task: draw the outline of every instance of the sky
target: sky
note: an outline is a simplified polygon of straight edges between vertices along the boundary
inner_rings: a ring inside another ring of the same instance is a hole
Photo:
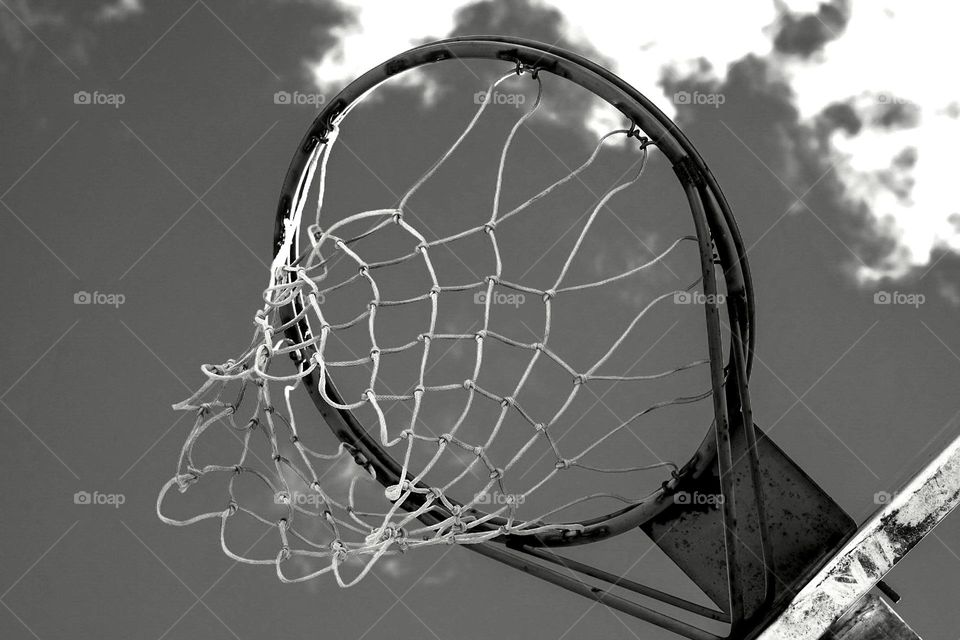
[[[0,6],[0,71],[6,91],[0,103],[0,205],[4,306],[0,422],[5,483],[0,541],[0,635],[6,638],[117,637],[188,638],[306,637],[320,632],[350,638],[467,638],[497,632],[510,637],[673,637],[459,549],[421,550],[387,562],[359,586],[340,591],[331,580],[283,586],[270,568],[237,565],[221,554],[213,522],[182,529],[161,524],[153,511],[157,491],[171,474],[193,417],[170,409],[202,383],[201,362],[221,362],[246,346],[267,276],[276,199],[288,162],[317,107],[364,70],[411,46],[444,36],[483,33],[523,36],[571,49],[608,67],[646,94],[684,129],[716,174],[740,223],[757,283],[759,338],[751,390],[757,423],[859,522],[960,430],[960,332],[960,219],[950,187],[959,113],[957,85],[937,69],[951,60],[953,8],[923,3],[839,2],[640,3],[224,1],[2,2]],[[333,175],[330,200],[333,211],[384,204],[411,183],[476,107],[471,99],[493,68],[472,75],[414,74],[364,109],[342,139],[352,148]],[[960,589],[960,523],[954,516],[892,573],[890,583],[905,597],[898,609],[924,637],[941,637],[960,626],[953,595]],[[611,113],[552,84],[535,130],[555,153],[537,155],[537,141],[523,138],[526,178],[507,187],[513,199],[590,153],[599,134],[616,125]],[[676,200],[643,185],[632,197],[640,210],[609,208],[628,222],[601,226],[579,269],[589,277],[621,272],[670,243]],[[650,290],[625,285],[597,303],[609,310],[571,356],[582,357],[650,300]],[[444,202],[488,192],[498,146],[492,134],[466,150],[466,160],[489,169],[444,181],[434,195]],[[545,259],[529,262],[533,279],[555,267],[572,238],[557,221],[524,230]],[[649,543],[600,553],[636,555],[634,570],[681,592],[691,587]],[[708,426],[694,420],[678,435],[661,430],[643,438],[655,457],[683,458]],[[644,361],[652,370],[689,346],[677,336]],[[502,134],[521,109],[504,104],[484,126]],[[617,147],[601,163],[610,176],[631,159],[629,149]],[[570,194],[564,204],[579,212],[607,185]],[[654,151],[650,182],[669,174]],[[277,102],[277,91],[305,96],[303,105]],[[459,210],[436,224],[466,223],[469,209]],[[653,339],[641,334],[628,348],[645,352]],[[669,273],[653,284],[672,287]],[[610,400],[614,412],[631,400]]]

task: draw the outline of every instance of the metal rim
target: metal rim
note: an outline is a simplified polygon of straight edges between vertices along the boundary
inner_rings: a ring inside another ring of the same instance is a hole
[[[525,39],[487,36],[468,36],[429,43],[402,53],[361,75],[324,106],[308,130],[293,157],[282,187],[274,231],[274,254],[282,248],[285,227],[305,189],[307,167],[321,146],[327,144],[327,135],[360,97],[398,74],[430,63],[458,59],[487,59],[515,63],[520,68],[550,73],[582,86],[614,107],[645,133],[670,160],[689,199],[701,249],[715,247],[724,270],[730,326],[742,351],[735,357],[736,344],[731,343],[728,362],[740,361],[740,375],[736,375],[739,397],[747,404],[746,379],[749,375],[755,339],[753,289],[743,243],[729,207],[713,175],[689,140],[649,99],[608,70],[576,54]],[[717,454],[716,425],[712,425],[690,461],[652,495],[638,503],[596,518],[570,523],[583,525],[584,530],[574,535],[557,533],[522,537],[525,545],[561,546],[586,543],[615,535],[644,523],[670,504],[668,498],[687,477],[696,477],[712,465]],[[386,486],[399,480],[400,464],[373,439],[351,412],[337,410],[326,404],[318,390],[318,374],[312,374],[303,379],[313,402],[337,437],[352,448],[356,462],[376,472],[377,480]],[[718,360],[710,359],[714,382],[715,415],[725,416],[724,387],[716,384],[725,375],[722,354]],[[290,338],[298,342],[313,334],[305,318],[287,330]],[[285,323],[299,311],[297,301],[280,310]],[[299,251],[298,229],[286,260],[293,260]],[[413,493],[403,506],[415,509],[424,498]],[[713,269],[713,256],[701,256],[702,270]],[[487,530],[495,530],[503,523],[495,517],[483,526]],[[334,385],[328,381],[327,396],[340,399]],[[421,519],[432,524],[439,516],[427,512]],[[720,336],[708,330],[709,341],[718,343]],[[482,518],[484,512],[470,508],[469,513]],[[514,536],[505,535],[495,539],[502,542]]]

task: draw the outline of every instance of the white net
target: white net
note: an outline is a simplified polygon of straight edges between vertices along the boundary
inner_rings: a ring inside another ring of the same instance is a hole
[[[700,389],[634,407],[629,414],[590,430],[587,442],[567,443],[556,432],[588,385],[646,385],[709,364],[708,358],[694,358],[651,373],[606,372],[651,311],[694,292],[701,278],[651,297],[615,333],[599,335],[606,346],[582,365],[563,355],[562,343],[554,336],[558,301],[639,278],[686,245],[697,247],[697,237],[680,234],[648,258],[610,276],[571,283],[571,269],[608,203],[642,179],[652,144],[633,126],[604,134],[583,163],[511,208],[503,206],[507,158],[518,133],[541,108],[543,80],[534,74],[536,97],[511,126],[500,148],[490,210],[461,231],[430,239],[410,211],[411,198],[448,162],[481,120],[497,88],[515,73],[489,84],[471,120],[441,156],[390,208],[365,210],[322,225],[328,161],[340,130],[334,129],[311,158],[302,197],[296,202],[272,268],[252,343],[242,354],[219,365],[203,365],[206,382],[194,395],[174,408],[196,412],[196,421],[182,449],[176,474],[165,484],[157,503],[163,521],[182,526],[209,519],[219,520],[224,553],[246,563],[274,565],[281,581],[301,581],[331,572],[342,587],[357,583],[382,556],[428,545],[481,543],[503,535],[523,536],[578,531],[584,527],[564,514],[576,506],[595,500],[612,501],[622,507],[640,503],[651,491],[630,495],[617,491],[564,492],[551,505],[533,512],[534,497],[572,468],[591,474],[632,475],[663,468],[676,474],[677,464],[662,459],[643,464],[609,464],[616,437],[653,412],[706,400],[713,394],[705,375]],[[609,145],[626,141],[636,153],[635,164],[593,204],[549,281],[539,286],[509,276],[504,266],[511,258],[501,240],[526,213],[581,177]],[[394,481],[380,487],[375,466],[347,442],[325,452],[306,444],[297,396],[308,383],[327,407],[355,415],[400,469]],[[213,476],[226,478],[227,503],[193,517],[175,518],[163,514],[164,497],[175,486],[182,494]],[[468,239],[482,239],[492,260],[487,270],[468,282],[451,282],[443,274],[437,253]],[[266,555],[234,550],[228,541],[227,527],[241,513],[278,533],[279,549]],[[498,314],[507,313],[495,303],[512,295],[534,299],[541,319],[534,339],[519,338],[497,327]],[[468,331],[445,331],[439,320],[443,298],[463,292],[475,295],[478,324]],[[431,381],[432,359],[452,345],[471,347],[473,368],[465,378]],[[239,454],[222,464],[202,464],[195,450],[212,430],[227,430],[239,441]],[[390,323],[383,313],[406,307],[424,308],[423,323],[403,341],[385,343]],[[551,368],[568,382],[548,385],[554,406],[548,411],[536,401],[525,401],[542,367]],[[484,381],[499,374],[498,353],[505,350],[523,357],[519,378],[505,390]],[[355,315],[339,321],[331,318],[335,294],[359,286],[365,303]],[[342,334],[362,330],[367,350],[343,358],[335,349]],[[392,233],[389,246],[401,249],[389,258],[373,259],[359,247]],[[237,485],[243,477],[255,479],[271,497],[271,503],[246,499]],[[315,171],[319,198],[313,225],[305,225],[302,214]],[[455,409],[442,425],[423,417],[430,402]],[[401,388],[386,371],[391,359],[408,358]],[[417,283],[411,296],[394,296],[392,282]],[[310,569],[290,572],[292,558],[311,560]],[[399,268],[418,271],[417,277],[382,275]],[[255,454],[254,440],[264,442],[271,459]],[[297,235],[310,241],[298,255]],[[277,373],[292,360],[296,365],[291,373]]]

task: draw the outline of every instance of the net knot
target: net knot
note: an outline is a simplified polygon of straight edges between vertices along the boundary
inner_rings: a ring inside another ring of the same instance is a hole
[[[587,375],[579,373],[574,375],[574,385],[581,385],[585,384],[588,380]]]
[[[399,224],[403,218],[403,213],[400,209],[396,210],[392,217],[394,223]]]
[[[243,467],[238,464],[233,466],[233,472],[237,475],[239,475],[243,473]]]
[[[376,399],[376,392],[371,388],[367,388],[361,395],[361,399],[364,401],[370,401]]]
[[[500,279],[499,276],[495,275],[489,275],[484,278],[484,282],[488,284],[492,282],[495,285],[500,283]]]
[[[543,300],[546,302],[556,297],[557,293],[555,289],[549,289],[543,292]]]
[[[224,512],[224,517],[229,517],[233,515],[238,511],[239,507],[238,503],[232,499],[228,504],[227,508]]]
[[[418,334],[417,339],[418,342],[426,342],[430,341],[432,338],[431,334],[425,333],[420,333],[422,334]]]
[[[490,479],[494,480],[498,480],[503,478],[504,474],[504,470],[500,468],[496,468],[491,470],[489,474]]]
[[[370,353],[371,358],[376,358],[380,356],[381,354],[381,349],[375,346],[371,348]]]
[[[341,561],[347,559],[347,547],[341,540],[337,539],[330,543],[330,548],[336,558]]]
[[[437,440],[439,445],[444,446],[451,443],[453,436],[449,433],[445,433],[438,436]]]
[[[482,446],[475,446],[473,449],[473,453],[478,457],[482,457],[484,454],[484,450]]]
[[[378,300],[372,300],[366,304],[369,311],[373,312],[375,309],[379,307],[380,301]]]
[[[430,295],[438,296],[441,292],[442,290],[440,286],[438,285],[433,285],[429,291]]]
[[[419,394],[424,394],[426,390],[424,385],[420,384],[418,384],[414,389],[413,391],[414,395]]]
[[[399,527],[394,527],[387,525],[382,528],[379,537],[380,542],[401,538],[404,534],[403,529]]]
[[[469,390],[473,390],[475,387],[474,381],[470,379],[468,379],[463,382],[463,385],[464,389]]]
[[[564,459],[562,458],[557,460],[555,467],[558,470],[562,470],[570,468],[574,463],[574,461],[569,459]]]
[[[189,488],[189,486],[195,483],[199,480],[199,474],[190,472],[190,473],[177,475],[176,481],[178,486],[178,490],[182,493],[186,492]]]
[[[535,80],[538,79],[539,68],[533,65],[526,64],[519,60],[517,60],[516,63],[515,73],[519,76],[526,72],[530,72],[531,78]]]
[[[640,149],[643,150],[653,143],[647,136],[643,135],[641,130],[635,122],[631,122],[631,128],[626,134],[628,138],[632,137],[637,139],[640,143]]]
[[[515,405],[515,399],[511,396],[507,396],[502,399],[500,403],[503,408],[511,407]]]
[[[425,253],[427,250],[429,245],[425,242],[421,242],[416,245],[416,251],[421,253]]]
[[[410,483],[405,480],[400,483],[387,487],[384,492],[385,497],[391,502],[395,502],[400,499],[402,494],[410,489]]]
[[[479,329],[475,335],[475,339],[478,343],[483,341],[487,337],[488,333],[486,329]]]
[[[548,426],[544,423],[536,423],[534,426],[535,431],[542,433],[546,432]]]
[[[290,436],[290,442],[296,445],[299,441],[299,436],[295,434],[294,434]]]
[[[489,234],[493,232],[496,228],[496,222],[488,222],[484,224],[482,228],[484,232]]]
[[[411,436],[413,435],[413,431],[410,429],[404,429],[399,433],[399,437],[402,439],[407,439]]]
[[[365,263],[362,264],[360,264],[358,268],[358,272],[362,275],[367,275],[370,266]]]

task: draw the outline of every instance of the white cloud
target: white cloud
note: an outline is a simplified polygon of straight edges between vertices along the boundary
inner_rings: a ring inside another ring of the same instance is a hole
[[[877,268],[860,267],[855,274],[864,283],[884,276],[899,277],[930,262],[933,249],[947,249],[960,253],[960,237],[947,218],[959,210],[951,183],[955,178],[953,151],[960,143],[960,123],[956,116],[957,87],[950,73],[937,73],[939,66],[954,60],[955,25],[960,21],[960,5],[938,4],[934,11],[929,4],[912,2],[856,3],[845,33],[827,46],[817,62],[788,64],[785,69],[796,96],[801,116],[808,121],[832,102],[856,96],[855,108],[859,115],[869,117],[879,101],[907,100],[919,108],[919,120],[914,128],[898,129],[867,124],[855,137],[837,134],[832,137],[832,159],[849,196],[867,204],[876,228],[896,241],[896,249]],[[917,162],[908,172],[913,185],[909,198],[898,198],[883,178],[892,168],[894,158],[909,146],[916,150]]]
[[[559,0],[549,3],[565,16],[564,35],[572,41],[589,43],[612,61],[614,71],[649,96],[669,115],[676,113],[673,104],[658,88],[664,67],[691,72],[698,57],[710,61],[712,77],[722,81],[730,64],[750,54],[769,58],[793,88],[802,121],[808,124],[830,103],[865,96],[890,96],[907,100],[919,106],[920,116],[915,128],[900,130],[866,125],[857,136],[833,135],[829,152],[849,198],[866,203],[877,230],[896,241],[896,248],[879,267],[857,269],[856,276],[863,282],[883,276],[902,276],[912,268],[929,263],[932,249],[943,248],[960,252],[960,236],[946,218],[957,211],[952,192],[952,151],[960,142],[960,123],[956,116],[957,87],[944,73],[932,78],[930,71],[953,60],[954,26],[960,22],[960,5],[938,4],[934,12],[926,2],[875,2],[854,4],[846,31],[808,61],[772,54],[772,36],[778,8],[767,0],[748,0],[732,3],[687,0],[643,5],[643,11],[630,11],[632,5],[616,0]],[[393,55],[428,38],[442,38],[453,29],[456,10],[473,3],[469,0],[430,0],[418,4],[418,12],[390,0],[348,0],[344,5],[355,14],[357,20],[335,32],[340,44],[313,67],[315,81],[326,89],[340,86]],[[913,168],[899,169],[902,178],[914,181],[910,198],[896,197],[887,181],[894,158],[909,146],[916,150],[917,160]],[[598,133],[622,124],[610,122],[610,112],[598,110],[589,116],[587,126]],[[795,0],[781,4],[798,13],[817,12],[818,0]]]
[[[327,90],[333,87],[341,87],[366,71],[395,55],[420,43],[426,38],[442,38],[454,28],[454,15],[457,10],[471,3],[467,0],[427,0],[417,3],[417,11],[412,11],[409,4],[387,0],[342,0],[339,4],[354,15],[354,20],[331,31],[338,41],[337,45],[321,60],[313,66],[312,71],[315,81],[320,88]],[[413,82],[422,76],[401,77],[402,81]]]
[[[560,0],[549,3],[564,16],[565,35],[570,41],[590,43],[614,63],[614,71],[658,102],[657,89],[664,67],[681,65],[701,57],[708,59],[722,73],[728,64],[750,53],[766,53],[772,47],[763,30],[775,18],[775,12],[768,0],[746,0],[736,3],[720,3],[689,0],[645,6],[642,14],[630,12],[630,5],[618,0],[597,0],[587,3],[576,0]],[[355,16],[355,21],[332,32],[339,44],[313,67],[314,79],[322,87],[342,85],[390,57],[427,39],[445,37],[455,27],[454,14],[476,0],[429,0],[419,3],[416,13],[406,5],[388,0],[345,0],[341,4]],[[659,104],[669,113],[673,112],[672,104]],[[695,20],[688,19],[695,12],[702,16]]]
[[[131,16],[144,12],[141,0],[117,0],[111,4],[104,5],[101,9],[98,15],[98,19],[108,22],[125,20]]]

